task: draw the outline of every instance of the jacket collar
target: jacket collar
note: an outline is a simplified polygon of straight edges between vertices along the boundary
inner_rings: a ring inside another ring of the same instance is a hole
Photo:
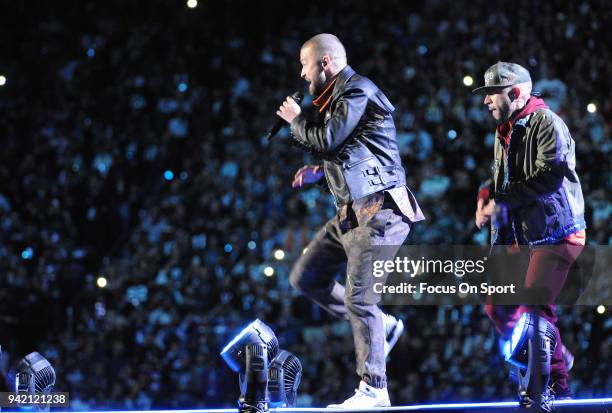
[[[514,113],[508,121],[497,126],[498,137],[504,142],[506,146],[508,145],[512,131],[516,125],[524,128],[526,127],[533,113],[543,109],[549,109],[544,100],[533,95],[527,102],[527,104],[520,110]]]
[[[356,72],[348,65],[337,74],[323,92],[312,101],[313,105],[318,108],[318,112],[322,113],[327,109],[332,99],[338,96],[344,89],[346,83]]]
[[[534,113],[539,110],[544,109],[549,109],[548,105],[544,101],[544,100],[536,96],[532,96],[527,102],[525,106],[517,113],[512,116],[510,121],[514,123],[518,123],[518,120],[522,119]]]
[[[337,75],[335,85],[332,94],[335,98],[344,88],[347,82],[352,76],[357,73],[347,64]]]

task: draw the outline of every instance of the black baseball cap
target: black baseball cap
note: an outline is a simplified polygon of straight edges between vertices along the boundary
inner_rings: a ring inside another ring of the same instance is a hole
[[[501,89],[510,86],[522,83],[531,82],[531,78],[529,72],[523,67],[515,63],[505,62],[499,61],[486,70],[484,75],[485,85],[477,88],[472,91],[472,93],[484,93]]]

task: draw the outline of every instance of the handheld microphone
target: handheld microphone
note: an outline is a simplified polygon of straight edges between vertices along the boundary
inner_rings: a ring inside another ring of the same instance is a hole
[[[283,126],[286,122],[281,118],[280,117],[270,129],[266,136],[268,140],[271,140],[278,132]],[[295,91],[291,96],[292,99],[299,105],[303,99],[303,95],[304,94],[299,91]]]

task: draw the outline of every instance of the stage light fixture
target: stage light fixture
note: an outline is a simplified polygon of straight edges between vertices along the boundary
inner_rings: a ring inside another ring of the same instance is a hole
[[[548,386],[550,376],[551,358],[557,345],[555,331],[555,327],[547,320],[529,313],[524,313],[518,321],[512,333],[510,344],[504,348],[505,358],[513,367],[511,374],[518,383],[518,392],[519,404],[524,407],[531,408],[536,404],[535,400],[540,400],[540,410],[549,412],[552,408],[552,398]]]
[[[524,313],[518,321],[512,333],[509,350],[506,352],[505,359],[511,364],[523,369],[528,367],[529,359],[529,350],[530,340],[534,340],[536,331],[535,322],[533,315],[529,313]],[[547,319],[539,318],[539,326],[540,338],[545,342],[542,346],[543,351],[545,346],[548,342],[548,349],[552,355],[556,347],[556,340],[554,327]]]
[[[268,382],[268,368],[269,364],[268,351],[268,347],[264,344],[253,343],[245,345],[245,371],[239,374],[239,385],[241,392],[238,402],[239,413],[263,413],[269,411]]]
[[[273,360],[277,354],[279,349],[279,343],[272,329],[260,320],[256,319],[247,326],[226,345],[221,352],[221,356],[232,370],[238,373],[244,373],[246,365],[245,347],[249,344],[264,344],[267,348],[268,360]]]
[[[268,372],[268,388],[271,407],[295,407],[297,399],[297,390],[301,381],[302,367],[297,357],[291,353],[285,350],[280,350],[278,354],[270,364]]]
[[[56,376],[53,368],[47,359],[37,352],[33,352],[25,356],[18,364],[15,370],[15,392],[42,393],[47,393],[52,391],[55,384]]]
[[[37,352],[32,352],[19,361],[15,369],[15,375],[14,390],[16,393],[41,394],[47,394],[53,391],[56,380],[56,375],[54,370],[49,361]],[[49,404],[37,404],[33,406],[39,411],[49,411]]]
[[[221,352],[221,356],[232,370],[239,373],[239,385],[241,393],[238,401],[239,413],[258,413],[267,412],[269,408],[268,389],[268,370],[269,360],[273,360],[279,352],[278,340],[272,330],[262,320],[257,319],[251,323],[229,342]]]

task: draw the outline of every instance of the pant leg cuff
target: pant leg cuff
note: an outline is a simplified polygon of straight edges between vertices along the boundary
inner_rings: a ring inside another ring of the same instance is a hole
[[[387,387],[386,378],[384,377],[377,376],[370,378],[369,376],[365,376],[361,379],[369,385],[375,388],[381,389]]]

